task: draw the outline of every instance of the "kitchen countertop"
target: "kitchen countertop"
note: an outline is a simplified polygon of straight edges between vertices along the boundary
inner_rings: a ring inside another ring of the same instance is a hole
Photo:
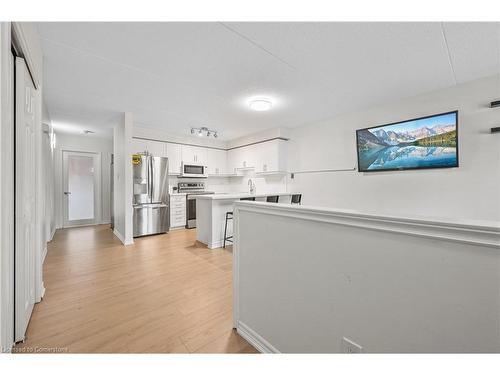
[[[187,194],[185,193],[170,193],[171,196],[184,196]]]
[[[277,195],[282,196],[289,196],[293,194],[299,194],[297,193],[282,192],[262,193],[252,194],[245,192],[239,193],[221,193],[217,194],[197,195],[193,195],[196,199],[217,200],[237,200],[243,198],[248,198],[252,197],[259,198],[263,198],[269,196],[273,196]]]

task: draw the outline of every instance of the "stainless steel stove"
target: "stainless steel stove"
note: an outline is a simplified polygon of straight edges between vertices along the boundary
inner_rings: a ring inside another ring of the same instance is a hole
[[[214,192],[208,191],[205,190],[205,182],[178,182],[178,193],[186,193],[186,228],[190,229],[192,228],[196,228],[196,200],[193,195],[214,194]]]

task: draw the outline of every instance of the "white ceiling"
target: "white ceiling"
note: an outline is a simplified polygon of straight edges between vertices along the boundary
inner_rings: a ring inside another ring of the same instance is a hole
[[[100,135],[111,134],[111,128],[124,111],[133,112],[135,122],[141,126],[188,135],[191,126],[206,126],[220,131],[223,139],[227,140],[273,127],[295,127],[373,105],[438,89],[500,72],[500,23],[194,23],[38,23],[44,57],[44,90],[47,107],[55,126],[75,126],[96,131]],[[265,95],[276,99],[276,104],[270,112],[251,112],[244,101],[253,95]]]

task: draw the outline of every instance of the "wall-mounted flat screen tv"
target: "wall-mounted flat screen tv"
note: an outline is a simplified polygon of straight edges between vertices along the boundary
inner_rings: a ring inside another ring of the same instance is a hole
[[[458,167],[458,111],[449,112],[385,125],[356,130],[357,141],[358,171],[363,172],[434,168],[443,168]]]

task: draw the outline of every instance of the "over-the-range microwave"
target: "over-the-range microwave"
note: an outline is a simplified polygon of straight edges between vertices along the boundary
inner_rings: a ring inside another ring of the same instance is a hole
[[[182,162],[181,167],[181,177],[198,178],[207,178],[208,176],[208,170],[207,166],[200,164],[192,163],[188,163]]]

